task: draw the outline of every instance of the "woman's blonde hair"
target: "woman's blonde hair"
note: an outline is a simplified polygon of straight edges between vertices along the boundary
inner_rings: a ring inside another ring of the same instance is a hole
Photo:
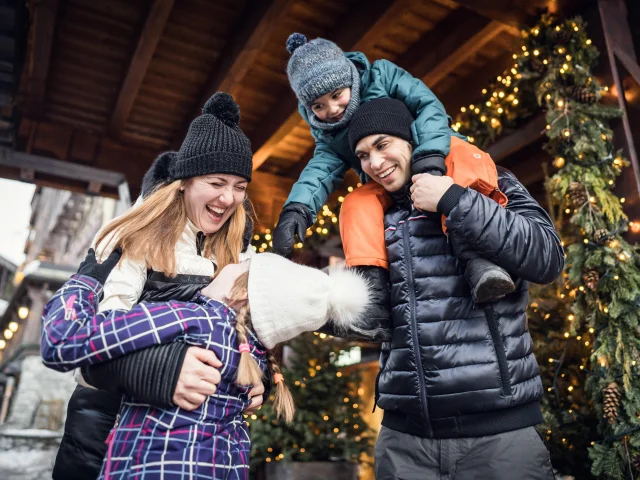
[[[249,273],[245,272],[238,277],[232,288],[227,301],[229,305],[237,311],[236,320],[236,328],[239,344],[248,344],[247,329],[251,328],[250,312],[248,300],[248,285]],[[287,424],[292,422],[295,412],[295,407],[292,395],[288,387],[285,383],[279,366],[272,351],[267,350],[267,357],[271,373],[274,378],[275,387],[274,402],[274,409],[278,418],[283,418]],[[263,373],[254,357],[245,349],[241,349],[241,353],[236,382],[240,385],[256,385],[262,381]]]
[[[177,273],[175,247],[187,223],[187,215],[184,197],[182,189],[190,180],[178,180],[155,189],[140,205],[110,223],[99,233],[96,243],[98,255],[102,257],[106,248],[121,247],[123,251],[123,257],[145,262],[148,267],[173,278]],[[202,255],[209,259],[215,259],[217,267],[216,274],[229,264],[238,262],[242,247],[247,212],[241,203],[220,230],[212,234],[206,235]],[[112,242],[112,237],[118,241]]]

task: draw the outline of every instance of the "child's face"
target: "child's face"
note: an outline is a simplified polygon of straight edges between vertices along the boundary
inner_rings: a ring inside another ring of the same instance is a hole
[[[335,123],[341,120],[351,98],[351,90],[348,86],[329,93],[315,100],[312,104],[312,110],[318,119],[323,122],[330,123]]]

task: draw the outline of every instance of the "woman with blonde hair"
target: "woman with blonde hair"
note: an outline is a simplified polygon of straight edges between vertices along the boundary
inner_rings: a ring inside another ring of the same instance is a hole
[[[117,244],[122,250],[122,258],[104,283],[104,295],[99,304],[99,311],[128,310],[141,301],[189,301],[225,267],[250,257],[254,250],[249,245],[252,227],[246,190],[252,174],[252,154],[249,140],[239,128],[239,108],[228,93],[216,93],[204,106],[203,113],[193,121],[179,151],[163,154],[154,162],[143,182],[143,201],[138,201],[130,211],[114,220],[99,233],[94,243],[98,258],[104,260]],[[215,391],[220,378],[221,363],[212,351],[176,342],[135,352],[107,363],[83,368],[78,386],[69,403],[64,435],[53,472],[53,480],[67,480],[97,478],[106,450],[105,440],[115,421],[124,394],[130,399],[161,408],[181,408],[188,411],[196,409]],[[262,402],[263,385],[256,385],[254,407]]]

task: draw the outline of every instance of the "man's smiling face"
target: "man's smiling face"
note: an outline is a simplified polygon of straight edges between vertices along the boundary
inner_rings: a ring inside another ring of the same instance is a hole
[[[411,177],[411,165],[412,147],[406,140],[386,134],[374,134],[363,138],[356,144],[355,153],[361,163],[361,167],[370,178],[381,185],[389,192],[395,192],[407,185]]]

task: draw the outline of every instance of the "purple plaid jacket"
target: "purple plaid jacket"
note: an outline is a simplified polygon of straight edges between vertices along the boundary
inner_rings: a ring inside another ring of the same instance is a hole
[[[250,442],[242,412],[251,403],[248,394],[250,387],[237,386],[235,379],[240,356],[235,325],[235,312],[225,305],[198,294],[192,302],[139,303],[132,310],[96,313],[102,285],[92,278],[76,274],[57,292],[44,308],[41,353],[45,365],[58,371],[66,371],[89,364],[104,362],[151,346],[174,341],[182,341],[214,351],[223,364],[220,370],[222,378],[217,391],[199,409],[189,412],[179,408],[161,409],[137,403],[131,398],[124,397],[118,420],[108,439],[109,449],[99,478],[107,480],[178,479],[210,480],[215,479],[248,479]],[[263,371],[267,371],[266,351],[254,334],[249,332],[251,351]]]

